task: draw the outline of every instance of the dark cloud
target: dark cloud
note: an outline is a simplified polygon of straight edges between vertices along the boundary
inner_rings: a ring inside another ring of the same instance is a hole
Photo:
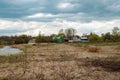
[[[32,21],[52,21],[58,18],[61,19],[73,21],[85,21],[100,20],[104,20],[115,19],[120,17],[120,0],[91,0],[93,1],[89,0],[11,0],[13,1],[7,0],[0,0],[0,18],[17,19]],[[25,19],[25,17],[32,15],[37,14],[37,13],[50,14],[56,15],[65,14],[58,17],[50,18],[39,18],[29,19]],[[81,13],[84,15],[79,15],[79,13]]]

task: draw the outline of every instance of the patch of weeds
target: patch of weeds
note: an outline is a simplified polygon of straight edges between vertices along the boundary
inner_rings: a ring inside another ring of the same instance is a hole
[[[71,45],[78,47],[89,47],[90,44],[88,43],[72,43]]]
[[[75,60],[76,56],[75,54],[69,54],[69,51],[68,53],[64,52],[56,56],[51,56],[48,58],[46,58],[46,61],[56,61],[60,62],[69,61]]]
[[[10,80],[7,78],[0,78],[0,80]]]
[[[16,78],[18,79],[14,78],[0,78],[0,80],[28,80],[26,79],[20,79]]]
[[[0,63],[3,63],[7,62],[12,63],[21,62],[25,61],[26,57],[25,58],[25,54],[21,54],[19,55],[12,55],[4,56],[0,56]]]
[[[103,43],[99,43],[93,44],[96,46],[109,46],[120,45],[120,43],[118,42],[107,42]]]
[[[34,79],[41,80],[47,80],[45,79],[45,75],[42,71],[41,73],[34,73],[35,77],[32,79],[36,78]]]
[[[120,50],[120,45],[115,48],[116,50]]]
[[[107,58],[102,58],[92,59],[88,59],[86,60],[84,65],[87,66],[101,67],[105,70],[107,71],[116,72],[120,72],[120,61],[119,57],[111,57]]]
[[[24,45],[25,48],[31,48],[33,46],[31,45]]]
[[[55,66],[54,74],[55,72],[54,76],[54,80],[76,80],[77,78],[77,72],[78,74],[77,70],[78,71],[77,69],[79,68],[74,65],[66,64],[68,65],[63,64],[65,65],[61,65]]]

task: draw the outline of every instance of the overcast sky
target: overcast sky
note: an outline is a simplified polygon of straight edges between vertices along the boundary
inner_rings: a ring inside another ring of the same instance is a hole
[[[39,31],[43,32],[42,33],[42,34],[49,35],[55,33],[56,33],[61,29],[71,28],[71,27],[76,29],[77,30],[77,34],[80,34],[94,32],[98,34],[99,34],[111,31],[113,27],[117,27],[116,26],[120,28],[120,0],[0,0],[0,35],[10,35],[23,34],[34,35],[38,35]]]

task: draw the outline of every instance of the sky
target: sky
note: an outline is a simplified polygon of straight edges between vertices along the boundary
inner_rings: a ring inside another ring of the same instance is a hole
[[[18,35],[25,34],[34,36],[38,35],[41,30],[41,33],[45,35],[49,35],[54,33],[57,34],[60,29],[73,28],[77,30],[77,34],[80,35],[84,34],[82,33],[87,33],[93,32],[100,35],[102,33],[110,32],[113,28],[114,27],[119,27],[120,29],[120,0],[0,0],[0,35]]]

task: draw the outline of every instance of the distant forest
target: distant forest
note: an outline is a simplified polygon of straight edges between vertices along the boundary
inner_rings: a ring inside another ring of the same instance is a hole
[[[70,40],[71,39],[75,36],[76,36],[77,31],[76,30],[72,28],[70,28],[63,30],[64,29],[59,30],[58,34],[52,34],[49,36],[45,36],[41,34],[38,34],[38,36],[33,37],[29,35],[29,36],[25,34],[24,34],[17,36],[0,36],[0,45],[5,45],[20,44],[25,44],[29,42],[30,40],[34,39],[36,43],[41,43],[46,42],[44,43],[53,42],[57,42],[57,37],[66,38]],[[117,27],[115,27],[111,30],[113,31],[108,32],[103,34],[103,33],[100,35],[95,34],[97,33],[92,33],[92,32],[88,34],[84,34],[81,36],[85,36],[88,37],[90,43],[91,42],[120,42],[120,29]],[[53,38],[54,36],[54,40]]]

